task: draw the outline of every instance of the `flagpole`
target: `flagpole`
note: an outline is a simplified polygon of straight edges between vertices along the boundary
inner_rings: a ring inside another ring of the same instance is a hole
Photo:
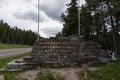
[[[38,1],[38,41],[39,39],[39,0]]]
[[[78,0],[78,33],[80,36],[80,0]]]

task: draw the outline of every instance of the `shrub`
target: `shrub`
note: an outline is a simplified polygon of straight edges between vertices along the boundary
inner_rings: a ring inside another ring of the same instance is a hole
[[[54,73],[49,70],[45,71],[43,71],[38,73],[37,76],[38,77],[34,80],[65,80],[59,75]]]
[[[119,57],[117,62],[111,62],[106,64],[102,66],[100,70],[94,71],[89,71],[91,70],[87,71],[88,75],[89,76],[85,79],[83,80],[119,80],[120,78],[120,59]]]
[[[55,80],[53,76],[53,73],[50,71],[42,71],[44,72],[40,72],[37,74],[37,78],[34,80]]]

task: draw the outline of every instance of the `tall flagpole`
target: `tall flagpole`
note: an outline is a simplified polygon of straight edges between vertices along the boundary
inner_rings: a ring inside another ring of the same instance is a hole
[[[78,0],[78,33],[80,36],[80,0]]]
[[[39,0],[38,1],[38,41],[39,39]]]

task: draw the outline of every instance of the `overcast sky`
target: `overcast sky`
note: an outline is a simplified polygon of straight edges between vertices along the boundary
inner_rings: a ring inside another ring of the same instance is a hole
[[[13,27],[15,26],[19,26],[17,27],[23,29],[27,30],[30,29],[35,32],[37,32],[37,15],[38,17],[37,10],[37,3],[38,5],[37,1],[39,0],[0,0],[0,20],[2,19],[6,22],[11,26]],[[40,23],[39,21],[40,25],[40,32],[39,34],[43,37],[48,37],[53,36],[60,31],[61,31],[63,26],[62,25],[60,18],[61,13],[64,12],[65,12],[66,8],[66,4],[69,4],[67,3],[71,1],[69,0],[40,0]],[[84,0],[80,0],[81,4],[84,3]]]

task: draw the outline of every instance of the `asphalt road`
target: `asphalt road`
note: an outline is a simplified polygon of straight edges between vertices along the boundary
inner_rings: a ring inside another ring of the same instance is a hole
[[[16,56],[24,53],[29,52],[33,49],[31,48],[20,48],[18,49],[4,49],[0,50],[0,59],[3,58],[14,56]]]

